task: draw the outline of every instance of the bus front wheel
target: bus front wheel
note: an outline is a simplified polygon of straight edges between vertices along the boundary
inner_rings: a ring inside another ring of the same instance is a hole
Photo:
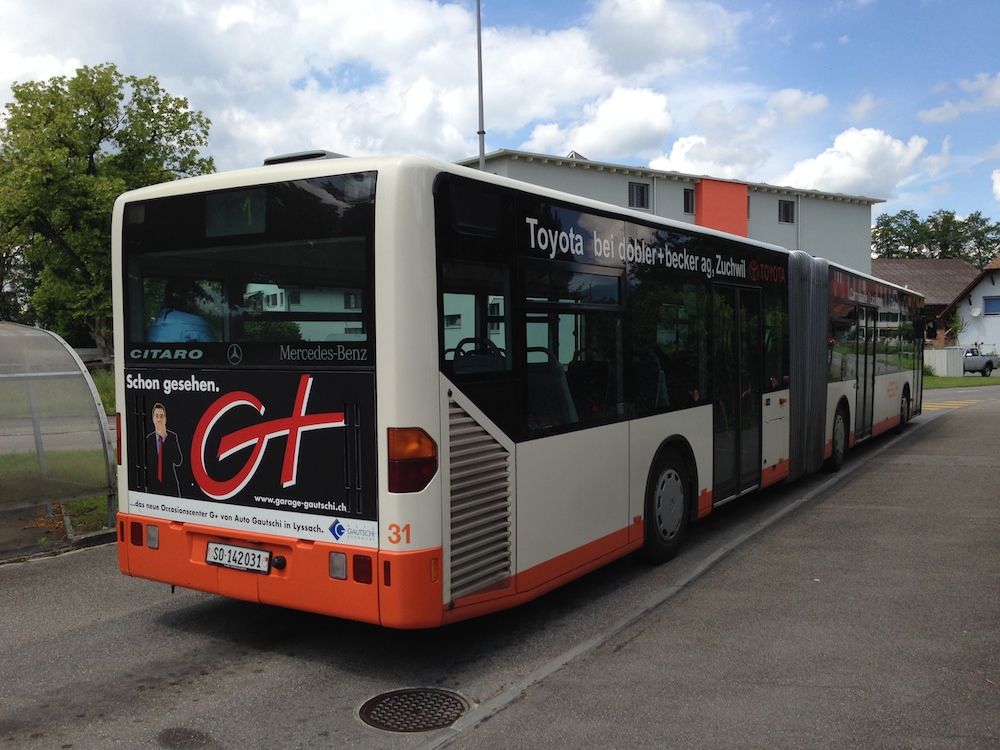
[[[655,464],[650,476],[645,505],[645,541],[641,555],[646,561],[658,564],[672,559],[677,553],[682,543],[688,524],[690,512],[690,500],[688,470],[680,455],[671,450],[664,453]]]

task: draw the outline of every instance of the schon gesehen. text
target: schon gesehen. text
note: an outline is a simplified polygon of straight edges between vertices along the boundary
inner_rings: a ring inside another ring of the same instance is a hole
[[[126,373],[126,388],[130,390],[153,391],[162,392],[165,396],[175,392],[208,392],[217,393],[221,390],[215,381],[203,379],[193,375],[186,378],[175,379],[171,378],[149,378],[140,373]]]

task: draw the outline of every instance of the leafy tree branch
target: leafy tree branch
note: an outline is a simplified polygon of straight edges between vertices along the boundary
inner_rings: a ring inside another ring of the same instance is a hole
[[[208,144],[209,119],[191,108],[186,98],[170,96],[153,77],[125,76],[111,63],[78,69],[73,76],[13,85],[13,100],[6,105],[0,125],[0,264],[3,282],[0,314],[12,319],[40,323],[66,335],[84,324],[101,350],[110,351],[111,289],[110,254],[111,215],[115,198],[125,190],[214,171],[214,161],[200,153]]]

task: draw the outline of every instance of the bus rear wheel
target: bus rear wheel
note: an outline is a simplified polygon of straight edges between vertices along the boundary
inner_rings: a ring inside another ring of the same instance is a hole
[[[894,428],[893,433],[896,434],[901,434],[909,419],[910,405],[909,392],[904,390],[900,403],[900,417],[898,425]]]
[[[690,502],[689,481],[687,467],[679,454],[672,450],[664,453],[657,461],[650,475],[645,504],[645,542],[641,555],[646,561],[658,564],[672,559],[680,549],[689,522]]]
[[[848,439],[847,416],[846,408],[842,404],[836,411],[831,436],[832,446],[831,455],[826,461],[825,466],[828,471],[834,472],[839,471],[843,464],[847,450]]]

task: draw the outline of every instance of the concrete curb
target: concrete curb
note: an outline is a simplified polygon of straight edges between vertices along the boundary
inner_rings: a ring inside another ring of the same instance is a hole
[[[63,510],[63,520],[66,533],[66,540],[72,548],[79,549],[97,546],[115,541],[117,533],[114,528],[107,528],[79,535],[75,534],[69,515]]]

